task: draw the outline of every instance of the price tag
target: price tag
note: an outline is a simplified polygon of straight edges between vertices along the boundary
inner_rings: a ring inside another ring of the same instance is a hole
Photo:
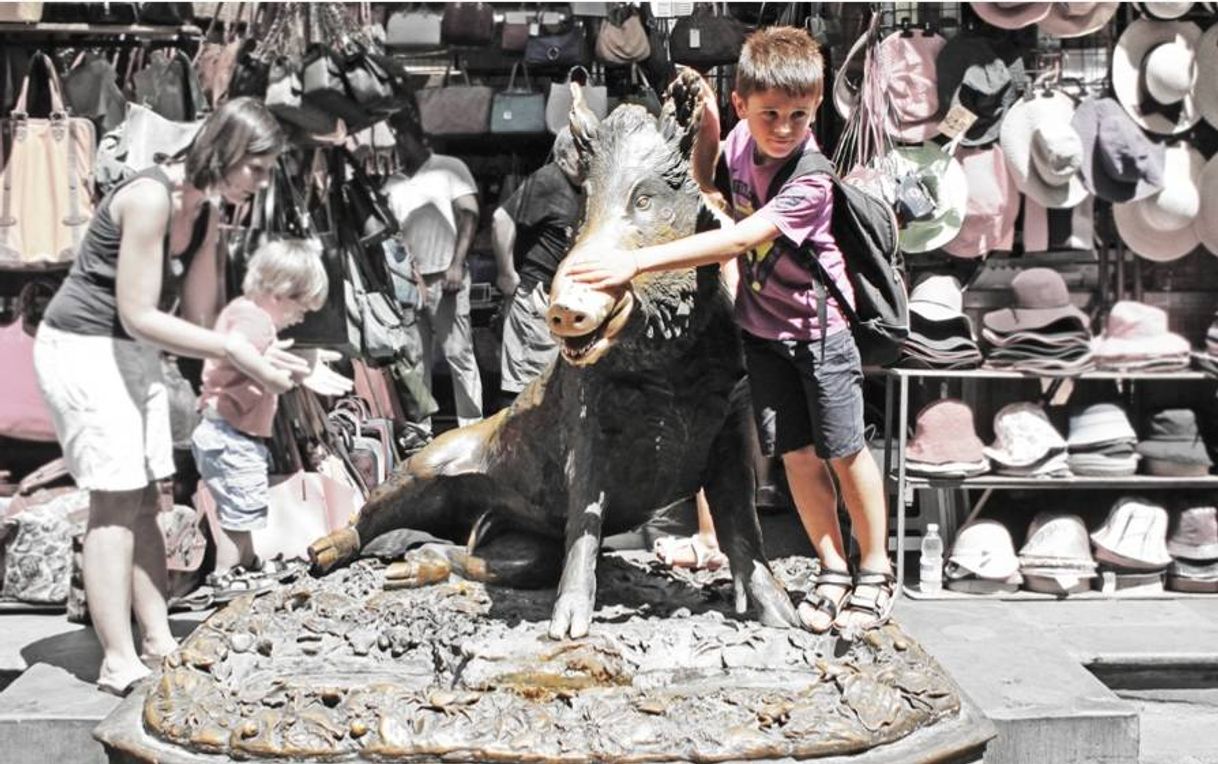
[[[502,113],[502,117],[504,121],[511,121],[513,117],[511,109],[507,109]]]
[[[697,28],[691,28],[689,31],[689,47],[692,49],[700,48],[701,44],[700,35],[700,30]]]
[[[528,30],[528,34],[532,37],[536,37],[540,35],[541,28],[539,21],[534,21],[529,23]]]
[[[966,132],[977,119],[977,115],[958,103],[953,104],[939,126],[939,131],[950,138],[954,138]]]

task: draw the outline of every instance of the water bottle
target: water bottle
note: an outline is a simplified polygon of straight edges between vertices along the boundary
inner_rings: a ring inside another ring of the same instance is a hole
[[[930,523],[927,527],[927,532],[921,540],[920,569],[920,588],[921,592],[934,593],[941,591],[942,587],[943,559],[943,542],[938,532],[938,524]]]

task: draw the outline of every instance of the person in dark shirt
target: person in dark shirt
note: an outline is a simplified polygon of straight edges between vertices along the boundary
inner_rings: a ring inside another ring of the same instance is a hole
[[[497,285],[509,301],[504,325],[501,361],[501,388],[506,397],[513,397],[546,368],[557,354],[557,344],[550,333],[545,320],[552,280],[559,264],[571,247],[581,212],[582,196],[577,152],[569,129],[564,128],[556,138],[551,161],[526,178],[508,200],[495,211],[493,218],[493,244],[498,270]]]

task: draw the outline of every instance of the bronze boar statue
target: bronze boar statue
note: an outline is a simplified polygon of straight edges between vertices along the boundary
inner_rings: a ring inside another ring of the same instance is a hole
[[[312,543],[309,552],[316,574],[363,554],[377,553],[377,538],[406,527],[454,541],[413,550],[399,569],[411,585],[446,579],[450,575],[515,587],[549,586],[559,579],[548,635],[556,639],[586,636],[594,612],[597,562],[602,536],[639,527],[663,507],[705,488],[721,545],[730,560],[737,613],[745,614],[750,597],[760,622],[774,626],[799,625],[791,599],[766,564],[754,501],[754,428],[740,341],[729,298],[716,266],[640,275],[624,288],[598,291],[564,277],[562,266],[553,283],[548,321],[561,346],[560,357],[506,409],[481,422],[441,434],[373,492],[352,525]],[[622,105],[600,123],[584,104],[578,85],[570,122],[585,176],[586,210],[567,264],[576,253],[595,248],[627,249],[674,240],[716,223],[690,171],[690,159],[703,115],[705,91],[696,73],[684,70],[670,88],[659,120],[637,105]]]

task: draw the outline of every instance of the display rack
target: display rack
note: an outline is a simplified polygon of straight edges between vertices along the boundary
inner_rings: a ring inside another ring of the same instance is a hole
[[[1132,488],[1151,490],[1161,489],[1218,488],[1218,475],[1179,478],[1154,476],[1037,478],[985,475],[967,478],[933,478],[908,476],[905,456],[908,436],[910,380],[927,378],[973,380],[1016,379],[1040,380],[1049,387],[1049,395],[1068,380],[1154,381],[1166,382],[1202,381],[1213,378],[1203,373],[1191,371],[1165,372],[1134,372],[1092,371],[1069,377],[1051,377],[1040,374],[1006,370],[981,369],[965,370],[935,370],[894,368],[879,370],[885,377],[885,406],[883,471],[888,495],[894,496],[897,505],[896,552],[897,591],[904,591],[904,558],[906,543],[907,508],[912,504],[914,489],[947,490],[982,490],[982,495],[970,511],[963,525],[978,514],[996,490],[1016,490],[1109,489]],[[945,531],[950,524],[941,522]]]

